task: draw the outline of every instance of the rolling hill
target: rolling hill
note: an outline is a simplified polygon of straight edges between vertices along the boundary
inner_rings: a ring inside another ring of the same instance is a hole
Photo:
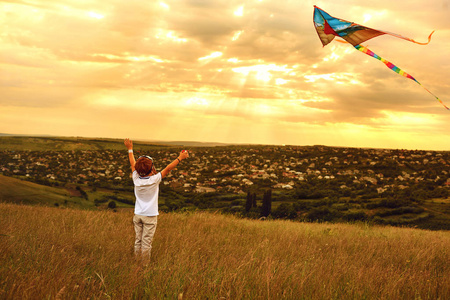
[[[21,150],[36,151],[48,151],[53,150],[60,151],[83,150],[124,150],[123,139],[103,138],[69,137],[38,136],[9,135],[0,133],[0,150],[21,151]],[[205,147],[226,146],[226,144],[201,142],[181,141],[145,141],[135,140],[134,145],[136,150],[151,150],[172,147]]]
[[[33,205],[56,206],[63,205],[67,207],[80,208],[84,208],[93,207],[92,202],[87,201],[80,197],[74,196],[68,189],[45,186],[34,183],[0,175],[0,202],[3,202],[19,204]]]

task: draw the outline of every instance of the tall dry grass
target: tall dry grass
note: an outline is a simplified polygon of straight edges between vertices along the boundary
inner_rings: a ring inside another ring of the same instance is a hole
[[[132,249],[134,236],[131,212],[123,213],[88,211],[0,204],[0,299],[70,299],[89,298],[182,299],[450,299],[450,233],[388,227],[372,227],[361,225],[296,223],[284,221],[256,221],[206,213],[178,214],[163,214],[159,216],[150,265],[142,266],[133,258]]]

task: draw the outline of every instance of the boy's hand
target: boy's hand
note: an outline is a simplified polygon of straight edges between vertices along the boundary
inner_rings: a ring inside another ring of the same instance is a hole
[[[187,150],[183,150],[180,152],[179,159],[182,160],[183,160],[189,157],[189,152]]]
[[[128,150],[132,150],[133,149],[133,145],[132,141],[128,138],[127,137],[124,141],[124,145],[126,146]]]

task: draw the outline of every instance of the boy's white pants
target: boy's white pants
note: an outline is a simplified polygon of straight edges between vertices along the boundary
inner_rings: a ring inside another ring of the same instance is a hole
[[[134,215],[133,220],[136,235],[135,242],[135,255],[142,255],[143,258],[150,258],[152,245],[152,241],[156,230],[157,224],[157,216],[148,216]]]

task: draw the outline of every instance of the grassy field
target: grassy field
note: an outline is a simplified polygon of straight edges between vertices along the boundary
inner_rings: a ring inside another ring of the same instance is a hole
[[[82,187],[88,196],[88,200],[82,196],[76,185],[66,183],[64,187],[51,187],[38,184],[15,178],[0,175],[0,202],[20,204],[46,206],[55,206],[67,208],[88,209],[101,209],[106,208],[109,201],[114,201],[116,204],[116,209],[121,209],[123,208],[130,209],[134,208],[134,204],[124,204],[114,198],[124,199],[131,203],[134,199],[134,192],[120,191],[113,191],[106,189],[94,189],[91,187]],[[96,206],[96,201],[100,202]]]
[[[66,207],[77,208],[94,208],[93,202],[87,201],[80,197],[73,196],[68,189],[60,188],[50,187],[29,182],[10,177],[0,175],[0,202],[27,204],[35,205],[36,204],[48,206],[57,206],[61,205]]]
[[[77,299],[81,298],[102,299],[106,298],[169,299],[437,299],[450,299],[450,232],[361,225],[299,223],[284,221],[259,221],[240,219],[229,216],[208,213],[160,214],[153,247],[152,260],[147,267],[134,260],[132,252],[133,239],[132,212],[94,211],[0,203],[0,299]]]

